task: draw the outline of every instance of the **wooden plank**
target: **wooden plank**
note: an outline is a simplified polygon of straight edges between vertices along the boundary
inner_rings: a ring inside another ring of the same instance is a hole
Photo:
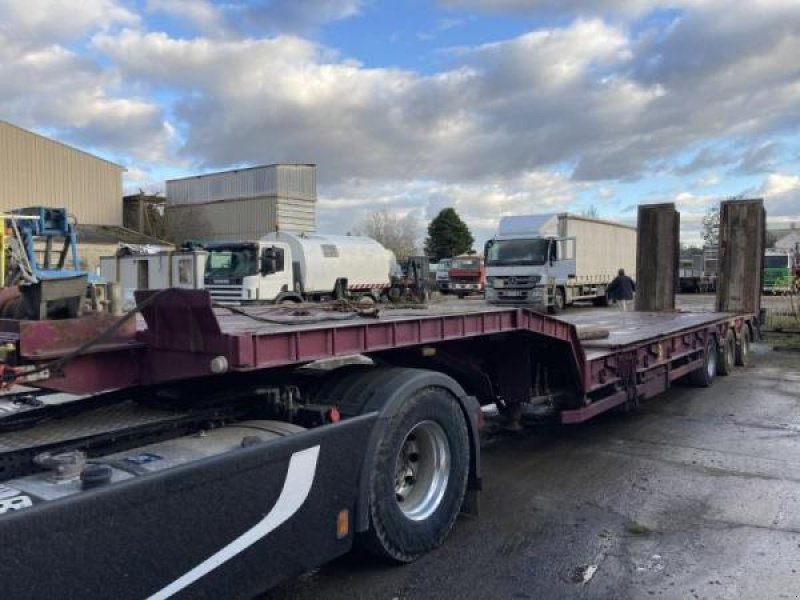
[[[765,241],[766,215],[762,198],[748,200],[729,200],[721,202],[719,237],[720,242],[716,305],[718,311],[758,314],[760,309]]]
[[[675,310],[675,296],[678,280],[678,269],[680,214],[676,211],[673,202],[664,204],[640,205],[638,209],[638,222],[636,291],[635,306],[636,310],[653,312],[670,311]]]

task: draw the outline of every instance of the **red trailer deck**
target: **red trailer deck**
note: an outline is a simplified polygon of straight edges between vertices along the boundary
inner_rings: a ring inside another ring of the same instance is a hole
[[[557,318],[520,308],[501,308],[480,304],[465,309],[451,304],[419,309],[386,310],[377,318],[319,308],[243,308],[234,313],[224,309],[214,309],[206,291],[168,290],[143,309],[138,328],[121,329],[114,337],[60,366],[56,375],[38,385],[72,393],[92,393],[134,385],[149,385],[216,374],[272,369],[359,354],[379,357],[426,346],[432,353],[439,346],[457,350],[458,344],[482,338],[492,343],[504,334],[554,344],[576,375],[577,403],[561,416],[565,423],[584,420],[625,401],[635,388],[639,397],[652,396],[701,365],[706,344],[712,335],[721,349],[730,334],[734,346],[739,345],[745,333],[752,338],[752,316],[710,312],[625,313],[610,309],[576,313]],[[88,335],[109,324],[106,317],[93,324],[94,316],[70,321],[25,322],[20,329],[21,355],[28,360],[55,360],[74,351]],[[471,348],[475,358],[484,363],[487,358]],[[500,346],[500,351],[514,351],[511,346]],[[155,293],[142,293],[143,300]],[[422,359],[413,366],[425,366]]]

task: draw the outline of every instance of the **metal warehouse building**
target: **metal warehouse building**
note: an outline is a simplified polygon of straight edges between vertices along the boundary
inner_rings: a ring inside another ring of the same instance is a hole
[[[166,181],[166,189],[168,217],[173,235],[183,240],[194,239],[209,241],[257,239],[270,232],[278,230],[292,232],[315,232],[316,184],[316,166],[312,164],[273,164]]]
[[[32,206],[66,207],[81,224],[122,226],[122,179],[123,167],[87,153],[0,120],[0,211],[5,212],[13,208]]]

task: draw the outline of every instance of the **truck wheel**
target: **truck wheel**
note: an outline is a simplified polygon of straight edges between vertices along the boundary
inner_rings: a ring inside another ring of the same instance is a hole
[[[689,374],[690,382],[694,385],[700,387],[708,387],[712,384],[713,380],[717,373],[718,353],[716,338],[712,335],[707,341],[704,356],[703,366]]]
[[[735,364],[738,366],[745,366],[749,363],[751,336],[749,327],[745,324],[740,335],[738,343],[736,344],[735,359]]]
[[[726,376],[732,374],[734,367],[736,350],[735,337],[733,331],[729,329],[727,332],[723,342],[719,358],[718,371],[720,375]]]
[[[594,306],[599,307],[609,307],[610,301],[607,294],[602,294],[604,295],[594,298],[592,302]]]
[[[369,484],[369,500],[370,522],[368,531],[359,539],[359,543],[372,553],[402,563],[411,562],[421,555],[441,545],[455,523],[465,496],[469,466],[469,438],[463,415],[455,399],[444,389],[431,387],[419,390],[406,400],[398,412],[393,416],[377,449]]]
[[[565,293],[562,288],[556,288],[554,293],[553,300],[553,304],[549,308],[549,312],[552,314],[560,314],[564,309],[566,305]]]

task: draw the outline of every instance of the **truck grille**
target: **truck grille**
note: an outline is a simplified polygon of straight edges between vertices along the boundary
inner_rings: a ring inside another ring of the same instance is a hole
[[[498,278],[504,280],[502,285],[504,288],[515,289],[527,289],[532,288],[542,279],[537,275],[532,276],[513,276]]]
[[[224,304],[240,304],[242,300],[242,285],[211,285],[207,284],[205,287],[210,294],[213,302]]]

